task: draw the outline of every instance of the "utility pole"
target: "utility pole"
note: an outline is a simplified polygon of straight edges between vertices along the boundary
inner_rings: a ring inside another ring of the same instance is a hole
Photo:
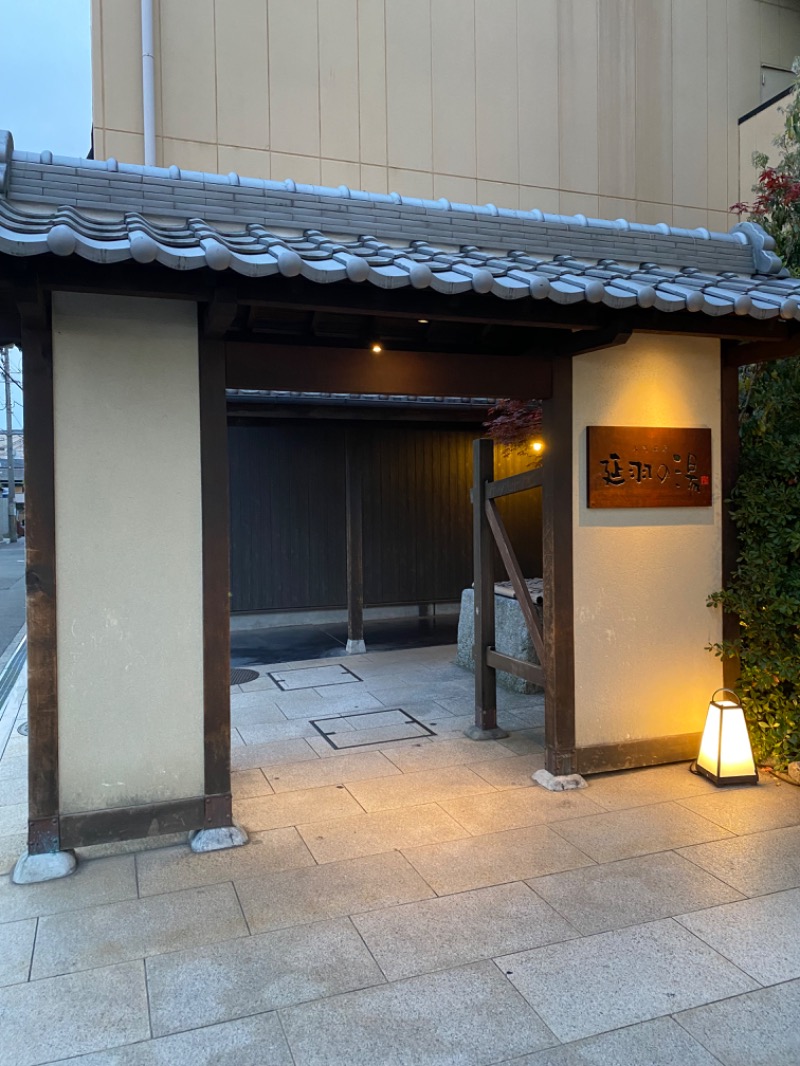
[[[11,390],[9,359],[9,351],[8,347],[2,347],[2,366],[5,385],[6,430],[8,481],[8,526],[9,540],[13,543],[17,541],[17,528],[15,490],[15,479]]]

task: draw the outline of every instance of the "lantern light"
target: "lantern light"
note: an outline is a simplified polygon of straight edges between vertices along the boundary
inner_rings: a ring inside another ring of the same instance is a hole
[[[376,342],[371,345],[372,352],[376,354],[380,354],[383,350],[382,345]]]
[[[710,701],[698,758],[691,768],[696,773],[706,777],[715,785],[757,784],[759,780],[742,706],[735,693],[725,688],[716,691]]]

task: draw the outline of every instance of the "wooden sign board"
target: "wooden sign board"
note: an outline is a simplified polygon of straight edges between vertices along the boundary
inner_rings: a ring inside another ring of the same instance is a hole
[[[588,508],[695,507],[709,507],[712,501],[711,429],[635,427],[589,426],[587,430],[587,474]]]

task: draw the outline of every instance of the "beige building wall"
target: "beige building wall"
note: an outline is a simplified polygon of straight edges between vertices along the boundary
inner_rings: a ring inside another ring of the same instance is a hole
[[[721,613],[706,606],[707,596],[721,587],[720,366],[718,341],[638,334],[621,348],[583,355],[575,359],[573,390],[576,505],[574,532],[576,728],[578,748],[701,732],[710,696],[722,683],[721,662],[704,648],[721,638]],[[712,431],[713,507],[591,510],[586,505],[586,425],[709,427]]]
[[[727,210],[740,197],[738,118],[760,104],[761,64],[787,67],[800,49],[799,0],[156,0],[157,146],[159,163],[201,170],[353,187],[509,207],[725,229],[736,219]],[[92,0],[95,155],[135,162],[143,161],[139,0]]]
[[[784,130],[784,109],[787,103],[787,97],[777,102],[760,110],[739,125],[740,145],[740,176],[739,201],[750,204],[754,199],[753,188],[759,173],[752,162],[754,152],[765,153],[773,164],[778,161],[778,152],[773,142]]]
[[[198,356],[196,306],[184,302],[55,293],[53,305],[57,618],[60,807],[63,814],[200,796],[204,795],[202,573]]]

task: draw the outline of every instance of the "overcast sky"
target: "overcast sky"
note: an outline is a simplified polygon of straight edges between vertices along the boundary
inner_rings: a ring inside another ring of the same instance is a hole
[[[3,57],[0,66],[0,129],[11,130],[16,149],[34,151],[49,149],[61,155],[87,156],[91,142],[91,89],[90,0],[0,0],[0,35]],[[13,388],[14,426],[22,426],[22,405],[19,390]],[[19,381],[19,351],[11,350],[12,374]],[[0,430],[6,426],[2,416]]]

